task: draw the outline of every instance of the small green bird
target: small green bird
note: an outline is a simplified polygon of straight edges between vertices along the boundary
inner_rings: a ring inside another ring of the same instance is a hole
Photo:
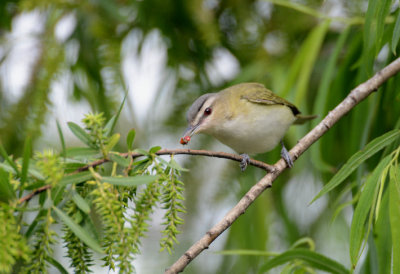
[[[181,144],[187,144],[190,140],[191,136],[198,133],[204,133],[214,137],[224,144],[232,148],[244,157],[240,165],[242,170],[245,170],[250,159],[248,154],[256,154],[271,151],[280,141],[282,145],[281,155],[290,167],[294,166],[289,154],[284,145],[282,140],[290,125],[295,124],[300,124],[317,117],[313,115],[306,116],[301,114],[297,107],[284,99],[274,94],[263,85],[258,83],[242,83],[227,88],[217,93],[211,93],[205,94],[196,99],[187,112],[187,120],[189,125],[181,139]]]

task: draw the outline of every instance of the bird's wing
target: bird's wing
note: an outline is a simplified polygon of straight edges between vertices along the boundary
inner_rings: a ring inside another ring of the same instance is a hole
[[[247,86],[245,94],[240,97],[243,99],[245,99],[251,102],[260,104],[273,105],[284,105],[289,107],[292,111],[294,115],[296,115],[300,113],[296,106],[292,104],[286,100],[276,95],[271,91],[266,88],[261,84],[255,84],[257,83],[250,85]]]

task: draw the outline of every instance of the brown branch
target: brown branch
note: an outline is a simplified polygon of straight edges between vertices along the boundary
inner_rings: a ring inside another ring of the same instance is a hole
[[[210,157],[223,158],[240,162],[242,161],[242,156],[235,154],[223,152],[218,152],[203,150],[179,149],[161,149],[154,154],[159,155],[181,155],[181,154],[206,156]],[[38,194],[46,190],[51,188],[51,185],[45,185],[33,191],[20,199],[19,199],[18,203],[22,203],[28,201]],[[88,170],[91,167],[95,167],[103,164],[110,161],[109,159],[102,159],[93,162],[76,170],[68,175],[74,174]],[[250,159],[249,164],[259,168],[261,168],[271,173],[274,170],[272,166],[260,161]],[[134,152],[129,154],[130,152],[119,154],[124,157],[129,157],[135,158],[139,157],[144,156],[143,154]]]
[[[351,91],[349,95],[334,109],[313,129],[296,144],[289,152],[294,161],[307,149],[320,138],[339,120],[360,102],[366,98],[370,94],[391,77],[400,71],[400,58],[398,58],[383,69],[375,74],[374,76]],[[252,187],[238,203],[235,207],[230,210],[227,214],[198,241],[194,244],[169,268],[164,272],[169,274],[182,272],[187,265],[205,249],[221,234],[232,225],[235,220],[246,211],[246,210],[264,190],[272,186],[274,181],[287,167],[284,160],[280,159],[274,166],[274,172],[269,173],[265,176]]]

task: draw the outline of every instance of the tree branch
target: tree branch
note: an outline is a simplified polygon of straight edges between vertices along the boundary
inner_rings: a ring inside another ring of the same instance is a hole
[[[400,71],[400,58],[398,58],[383,69],[375,74],[372,78],[353,89],[345,99],[331,111],[328,114],[320,123],[298,142],[289,152],[293,160],[297,160],[300,155],[327,132],[332,126],[360,102],[363,100],[387,80]],[[274,181],[284,170],[287,166],[284,160],[280,159],[274,166],[274,172],[269,173],[265,176],[252,187],[238,203],[235,207],[230,210],[227,214],[198,241],[194,244],[169,268],[164,272],[169,274],[182,272],[187,265],[205,249],[207,249],[212,242],[229,227],[239,216],[243,214],[254,201],[265,189],[271,187]]]
[[[161,149],[154,154],[159,155],[178,155],[182,154],[193,155],[198,155],[210,157],[223,158],[240,162],[242,161],[242,156],[235,154],[223,152],[218,152],[203,150],[179,149]],[[18,203],[22,203],[28,201],[34,197],[34,196],[51,188],[51,185],[45,185],[35,190],[23,197],[19,199]],[[70,175],[85,171],[91,167],[95,167],[103,164],[110,161],[109,159],[100,159],[78,169],[70,174]],[[250,159],[249,164],[267,171],[271,172],[275,169],[271,166],[261,161]],[[134,152],[129,152],[120,154],[121,156],[125,157],[129,157],[135,158],[139,157],[144,156],[143,154]]]

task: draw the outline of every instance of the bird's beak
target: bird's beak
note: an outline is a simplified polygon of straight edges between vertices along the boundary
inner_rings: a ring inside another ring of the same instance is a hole
[[[199,126],[199,124],[195,125],[189,125],[186,129],[183,135],[184,137],[187,136],[191,137],[191,136],[195,134]]]
[[[187,129],[185,131],[182,138],[180,139],[180,143],[184,145],[188,144],[191,138],[190,137],[195,134],[199,126],[199,124],[195,125],[189,125]]]

